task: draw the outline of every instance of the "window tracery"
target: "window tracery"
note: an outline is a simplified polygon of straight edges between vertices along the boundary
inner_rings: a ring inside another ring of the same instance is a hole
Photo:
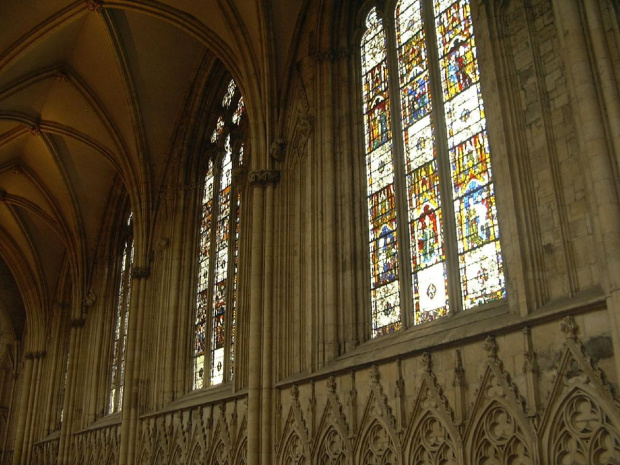
[[[212,149],[207,165],[203,187],[198,266],[198,283],[195,322],[193,359],[193,389],[199,389],[232,380],[235,354],[238,260],[240,220],[241,192],[233,176],[233,171],[242,165],[244,148],[242,136],[239,130],[245,110],[243,99],[234,81],[230,81],[221,103],[221,113],[218,117],[210,138]]]
[[[468,0],[399,0],[385,20],[375,7],[366,16],[366,30],[361,41],[361,65],[367,184],[372,321],[372,337],[392,332],[403,326],[433,320],[452,311],[465,310],[504,298],[506,293],[484,106],[481,94],[475,39]]]

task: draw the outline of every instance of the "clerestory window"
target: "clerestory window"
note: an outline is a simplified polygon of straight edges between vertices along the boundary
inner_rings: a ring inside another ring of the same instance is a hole
[[[505,298],[505,283],[484,105],[481,92],[475,39],[469,0],[400,0],[385,14],[374,7],[366,16],[366,29],[361,40],[361,65],[367,185],[372,326],[373,337],[460,311]]]
[[[242,166],[244,147],[241,126],[245,110],[244,101],[235,83],[232,79],[221,102],[220,113],[210,139],[212,145],[205,173],[200,228],[200,243],[198,257],[198,284],[196,306],[193,359],[193,389],[200,389],[232,380],[235,360],[235,343],[239,238],[241,194],[232,172]]]
[[[125,377],[125,367],[128,325],[131,294],[131,274],[134,254],[133,243],[133,216],[131,212],[125,222],[124,235],[122,244],[119,282],[117,290],[117,301],[114,322],[113,343],[107,413],[111,414],[121,410]]]

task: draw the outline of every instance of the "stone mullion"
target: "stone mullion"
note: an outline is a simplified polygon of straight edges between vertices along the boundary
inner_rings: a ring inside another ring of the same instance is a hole
[[[614,353],[620,354],[620,207],[614,173],[612,165],[613,155],[609,152],[603,117],[604,110],[599,101],[588,47],[584,35],[579,6],[577,0],[553,0],[553,6],[571,93],[573,100],[575,117],[583,164],[589,168],[586,174],[590,190],[589,194],[590,202],[594,205],[598,217],[597,234],[602,247],[598,248],[598,260],[601,264],[604,286],[608,293],[607,306],[608,306]],[[615,358],[616,376],[620,376],[620,357]]]
[[[251,246],[249,309],[250,314],[249,353],[248,420],[247,426],[248,442],[247,456],[248,465],[260,465],[261,402],[261,370],[262,322],[263,280],[263,260],[264,220],[263,216],[264,200],[264,186],[260,181],[260,172],[251,172],[249,178],[252,191],[252,205]]]

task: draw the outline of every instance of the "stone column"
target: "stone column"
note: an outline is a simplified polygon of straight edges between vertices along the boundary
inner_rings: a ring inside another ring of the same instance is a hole
[[[600,245],[599,259],[605,287],[608,292],[607,304],[609,312],[614,353],[620,354],[620,209],[612,165],[612,155],[609,151],[603,115],[604,111],[599,100],[590,54],[584,33],[584,25],[577,0],[553,0],[554,13],[557,19],[558,33],[562,46],[562,51],[568,78],[583,162],[583,166],[589,167],[590,194],[591,202],[595,208],[599,222]],[[620,356],[615,356],[616,376],[620,378]]]
[[[26,429],[28,435],[25,441],[26,445],[24,455],[25,459],[24,463],[29,465],[31,457],[35,436],[35,432],[40,429],[41,417],[37,418],[40,406],[41,388],[41,377],[43,361],[46,354],[45,351],[34,353],[35,361],[35,368],[33,368],[33,381],[32,385],[34,389],[29,417]]]
[[[263,328],[262,335],[263,339],[262,376],[261,390],[262,394],[261,427],[261,447],[262,465],[268,465],[273,463],[272,457],[273,447],[273,423],[272,419],[274,390],[274,373],[273,366],[274,354],[273,331],[273,310],[274,301],[273,297],[274,257],[274,193],[275,185],[279,180],[279,171],[265,171],[263,177],[266,184],[264,199],[264,239],[265,247],[264,251],[263,294]]]
[[[30,398],[32,393],[31,386],[34,364],[34,353],[30,352],[25,353],[24,374],[24,378],[21,389],[22,390],[19,414],[17,423],[16,434],[14,444],[13,465],[21,465],[22,459],[24,441],[26,426],[28,415],[28,409]]]
[[[60,464],[70,464],[70,446],[73,417],[73,410],[77,377],[78,356],[80,347],[81,332],[86,320],[82,318],[71,319],[70,340],[67,373],[67,382],[63,404],[63,408],[64,416],[60,431],[58,462]]]
[[[172,253],[170,259],[170,276],[167,278],[170,284],[169,306],[165,345],[164,381],[162,401],[164,406],[173,400],[179,385],[177,381],[178,368],[176,365],[179,340],[186,340],[178,334],[179,313],[187,311],[181,307],[180,291],[185,288],[183,281],[183,246],[186,245],[183,226],[187,221],[185,199],[185,190],[181,190],[177,205],[172,241]]]
[[[251,246],[249,308],[250,315],[249,348],[248,411],[248,449],[247,453],[248,465],[258,465],[262,462],[260,452],[261,446],[261,403],[262,347],[263,313],[263,281],[264,259],[263,251],[264,243],[264,192],[268,177],[268,171],[251,171],[248,178],[251,187],[252,199]]]
[[[132,284],[129,321],[126,348],[125,372],[122,407],[121,442],[119,458],[119,465],[132,465],[135,461],[137,428],[138,428],[140,382],[140,366],[143,335],[144,307],[144,298],[146,286],[146,280],[150,275],[150,268],[136,266],[131,270]]]

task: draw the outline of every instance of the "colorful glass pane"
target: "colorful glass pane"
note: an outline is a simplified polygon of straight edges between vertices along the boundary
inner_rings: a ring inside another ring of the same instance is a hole
[[[195,325],[194,347],[193,388],[200,389],[204,387],[204,369],[206,349],[206,332],[209,315],[210,298],[209,293],[209,282],[211,247],[211,233],[213,221],[214,165],[212,159],[208,163],[203,192],[202,208],[200,228],[200,242],[198,272],[198,282]]]
[[[229,82],[227,90],[224,96],[222,101],[222,105],[225,109],[229,107],[231,103],[236,90],[236,85],[233,79]]]
[[[236,109],[232,116],[232,122],[237,125],[241,124],[241,120],[245,110],[245,105],[243,97],[244,96],[240,97],[240,98]]]
[[[446,7],[439,2],[435,9],[438,44],[440,59],[442,85],[446,102],[479,80],[479,75],[476,57],[476,50],[473,32],[469,1],[456,1]]]
[[[386,38],[381,21],[373,8],[366,19],[367,30],[362,38],[362,61],[366,146],[366,163],[368,207],[371,290],[373,337],[397,330],[401,325],[398,254],[398,231],[396,217],[396,199],[394,189],[394,178],[388,86],[387,49]]]
[[[225,123],[224,119],[221,115],[216,122],[216,126],[212,134],[210,141],[213,143],[217,142],[217,141],[222,133],[224,128]]]
[[[194,389],[215,385],[233,378],[237,297],[237,281],[239,234],[239,222],[241,195],[234,189],[232,176],[233,168],[241,165],[243,161],[243,144],[238,144],[238,152],[233,154],[233,140],[239,131],[224,131],[235,124],[239,125],[245,112],[244,98],[240,96],[233,113],[228,111],[218,119],[210,141],[218,142],[218,154],[214,159],[219,160],[218,168],[211,160],[206,177],[201,231],[200,264],[196,316],[194,358]],[[231,80],[221,104],[226,108],[230,108],[236,98],[237,90],[235,83]],[[228,134],[222,139],[222,134]]]
[[[505,286],[494,191],[483,101],[481,96],[473,28],[468,0],[450,1],[435,1],[435,21],[440,59],[442,89],[446,101],[444,109],[446,119],[454,208],[456,223],[463,308],[467,309],[505,297]]]
[[[232,166],[232,154],[229,135],[226,140],[225,153],[222,162],[220,181],[220,188],[218,196],[218,220],[216,226],[216,247],[213,294],[211,349],[211,384],[217,384],[222,382],[224,377],[224,363],[226,322],[229,258],[231,196]]]
[[[414,299],[414,323],[431,320],[446,313],[447,308],[445,254],[443,248],[443,229],[434,130],[430,113],[433,109],[430,86],[425,33],[422,18],[422,4],[420,0],[403,0],[396,5],[395,16],[402,113],[403,144],[405,151],[405,180],[407,191],[413,293]]]

